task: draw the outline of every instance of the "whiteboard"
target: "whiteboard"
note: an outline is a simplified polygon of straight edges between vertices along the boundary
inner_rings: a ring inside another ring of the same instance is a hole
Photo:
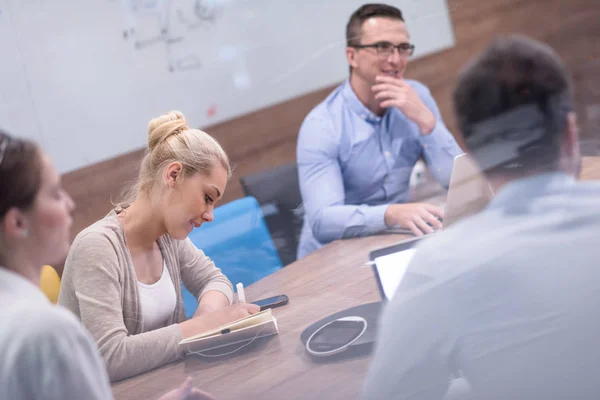
[[[0,64],[0,126],[14,133],[39,140],[55,161],[60,172],[66,172],[146,146],[148,120],[172,109],[182,110],[192,126],[201,127],[224,121],[304,94],[346,80],[348,71],[345,56],[345,26],[350,15],[364,1],[346,0],[0,0],[0,52],[5,56]],[[403,10],[417,57],[453,46],[454,38],[446,0],[398,0],[389,2]]]

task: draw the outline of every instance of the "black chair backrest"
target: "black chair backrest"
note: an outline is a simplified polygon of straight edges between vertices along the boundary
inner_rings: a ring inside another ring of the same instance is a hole
[[[292,208],[296,208],[300,206],[302,202],[299,186],[297,164],[287,164],[254,174],[245,176],[241,178],[241,184],[245,194],[255,197],[259,204],[278,203]]]
[[[240,179],[242,188],[246,196],[253,196],[263,208],[263,210],[274,210],[271,212],[265,212],[264,218],[280,256],[282,263],[286,265],[296,260],[296,253],[303,220],[302,201],[299,187],[297,165],[293,163],[283,165],[251,175],[245,176]]]

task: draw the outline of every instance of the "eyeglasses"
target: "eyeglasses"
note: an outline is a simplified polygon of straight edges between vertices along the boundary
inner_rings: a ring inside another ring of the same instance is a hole
[[[5,138],[0,138],[0,166],[1,166],[7,150],[8,146],[10,142],[10,138],[8,137],[3,137]]]
[[[408,43],[403,43],[396,45],[389,42],[377,42],[377,43],[362,45],[357,45],[351,46],[358,49],[371,48],[375,49],[377,54],[378,55],[383,58],[393,55],[395,49],[397,49],[400,56],[406,57],[410,56],[414,53],[415,45]]]

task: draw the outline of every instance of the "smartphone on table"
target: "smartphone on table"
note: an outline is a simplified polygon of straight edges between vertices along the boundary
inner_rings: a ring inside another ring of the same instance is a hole
[[[276,308],[288,304],[289,300],[288,295],[280,295],[271,297],[252,302],[252,304],[258,305],[260,307],[260,311],[271,308]]]

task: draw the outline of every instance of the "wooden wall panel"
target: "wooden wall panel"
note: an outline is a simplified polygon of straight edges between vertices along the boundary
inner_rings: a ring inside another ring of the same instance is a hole
[[[462,144],[452,112],[451,95],[457,73],[469,58],[484,47],[496,34],[522,33],[549,43],[563,57],[573,76],[578,100],[577,105],[582,137],[592,138],[600,124],[600,0],[448,0],[456,41],[455,48],[413,61],[406,76],[422,81],[429,87],[438,103],[446,124]],[[239,178],[244,175],[270,168],[283,163],[295,161],[295,148],[298,129],[305,115],[334,88],[329,87],[239,118],[204,129],[220,141],[236,166],[233,179],[228,186],[223,203],[242,196]],[[110,199],[119,193],[124,183],[135,178],[143,150],[131,153],[64,175],[64,184],[77,203],[73,235],[102,216],[110,209]]]

